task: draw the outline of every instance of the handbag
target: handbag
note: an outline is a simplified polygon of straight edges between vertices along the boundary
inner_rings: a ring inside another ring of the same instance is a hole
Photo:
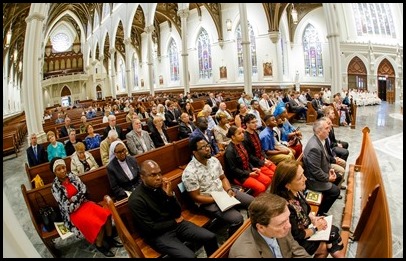
[[[39,212],[42,222],[44,231],[49,232],[55,229],[54,222],[59,221],[61,221],[60,213],[57,213],[53,207],[48,205],[45,200],[42,194],[36,191],[35,195],[35,199],[37,204],[39,208]],[[40,197],[41,204],[40,204],[38,199],[39,199]]]

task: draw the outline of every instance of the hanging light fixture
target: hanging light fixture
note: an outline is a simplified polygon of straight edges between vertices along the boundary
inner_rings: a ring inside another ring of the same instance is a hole
[[[227,19],[226,22],[227,31],[231,31],[232,27],[232,21],[229,19]]]
[[[295,8],[294,9],[294,5],[292,2],[292,6],[291,13],[293,23],[296,24],[298,23],[298,14]]]

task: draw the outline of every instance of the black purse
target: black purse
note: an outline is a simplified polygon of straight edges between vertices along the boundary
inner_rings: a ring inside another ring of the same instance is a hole
[[[35,195],[35,199],[39,208],[39,213],[42,221],[43,227],[43,229],[49,232],[55,229],[54,222],[61,221],[61,217],[60,213],[55,211],[55,209],[51,206],[47,205],[45,200],[42,194],[37,192]],[[41,205],[38,199],[39,197],[41,202],[42,201]]]

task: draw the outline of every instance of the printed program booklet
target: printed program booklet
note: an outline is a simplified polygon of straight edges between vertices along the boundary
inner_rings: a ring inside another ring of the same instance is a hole
[[[215,191],[210,193],[211,195],[214,199],[216,203],[223,212],[234,206],[241,203],[241,202],[234,197],[230,197],[227,192],[223,190],[224,191]]]
[[[54,222],[56,229],[57,230],[59,235],[60,235],[61,239],[65,239],[73,235],[74,234],[70,231],[68,229],[63,222]]]
[[[322,193],[320,192],[309,190],[307,190],[306,199],[307,202],[316,205],[320,205],[322,198]]]
[[[318,231],[313,235],[306,240],[311,241],[325,241],[329,240],[331,231],[332,221],[332,215],[331,215],[324,217],[327,223],[327,228],[324,230],[320,230]],[[313,224],[310,224],[309,227],[310,228],[314,227]]]

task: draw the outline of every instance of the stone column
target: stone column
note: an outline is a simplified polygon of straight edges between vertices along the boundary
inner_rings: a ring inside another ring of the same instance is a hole
[[[96,70],[96,66],[98,62],[96,59],[94,59],[91,64],[92,64],[92,71],[93,77],[90,78],[92,78],[91,87],[91,98],[95,100],[97,100],[97,96],[96,87],[97,83],[96,79],[97,77]]]
[[[189,15],[189,10],[187,7],[186,9],[182,9],[178,11],[178,15],[181,19],[181,28],[182,48],[182,55],[181,53],[182,59],[182,79],[184,87],[184,94],[185,94],[190,91],[190,87],[188,69],[188,61],[187,40],[187,18]]]
[[[247,12],[245,3],[239,3],[239,10],[241,19],[240,24],[241,22],[242,42],[243,57],[244,73],[244,89],[245,93],[252,95],[252,64],[251,59],[250,44],[248,30]]]
[[[111,70],[111,93],[113,98],[116,98],[116,81],[115,76],[116,78],[115,65],[115,59],[114,55],[116,51],[116,49],[114,48],[112,48],[109,50],[110,54]]]
[[[150,90],[150,94],[152,95],[156,95],[154,94],[153,77],[153,59],[152,54],[153,50],[152,41],[152,33],[155,29],[153,25],[150,25],[144,28],[144,30],[147,35],[147,73],[148,77],[145,81]]]
[[[41,84],[42,79],[41,74],[42,67],[41,62],[43,59],[43,53],[44,49],[40,47],[44,39],[44,30],[43,32],[44,20],[46,19],[49,4],[43,3],[33,3],[30,8],[28,17],[26,19],[26,32],[24,42],[24,59],[25,66],[23,66],[22,97],[25,105],[26,121],[28,134],[34,133],[37,134],[39,143],[46,141],[46,136],[43,129],[42,123],[44,111],[42,87]],[[30,139],[28,135],[28,140]]]
[[[130,38],[126,38],[124,41],[125,47],[125,55],[126,75],[126,81],[127,93],[131,98],[133,88],[134,86],[133,79],[132,74],[133,76],[133,71],[131,67],[132,66],[131,59],[132,54],[131,49],[131,40]]]
[[[331,93],[333,94],[341,91],[343,85],[340,80],[341,70],[341,60],[340,39],[339,30],[337,26],[339,22],[338,16],[336,12],[337,8],[335,3],[323,3],[323,8],[325,15],[326,19],[327,31],[327,37],[330,49],[331,73]],[[324,68],[324,74],[326,74],[328,68]]]

